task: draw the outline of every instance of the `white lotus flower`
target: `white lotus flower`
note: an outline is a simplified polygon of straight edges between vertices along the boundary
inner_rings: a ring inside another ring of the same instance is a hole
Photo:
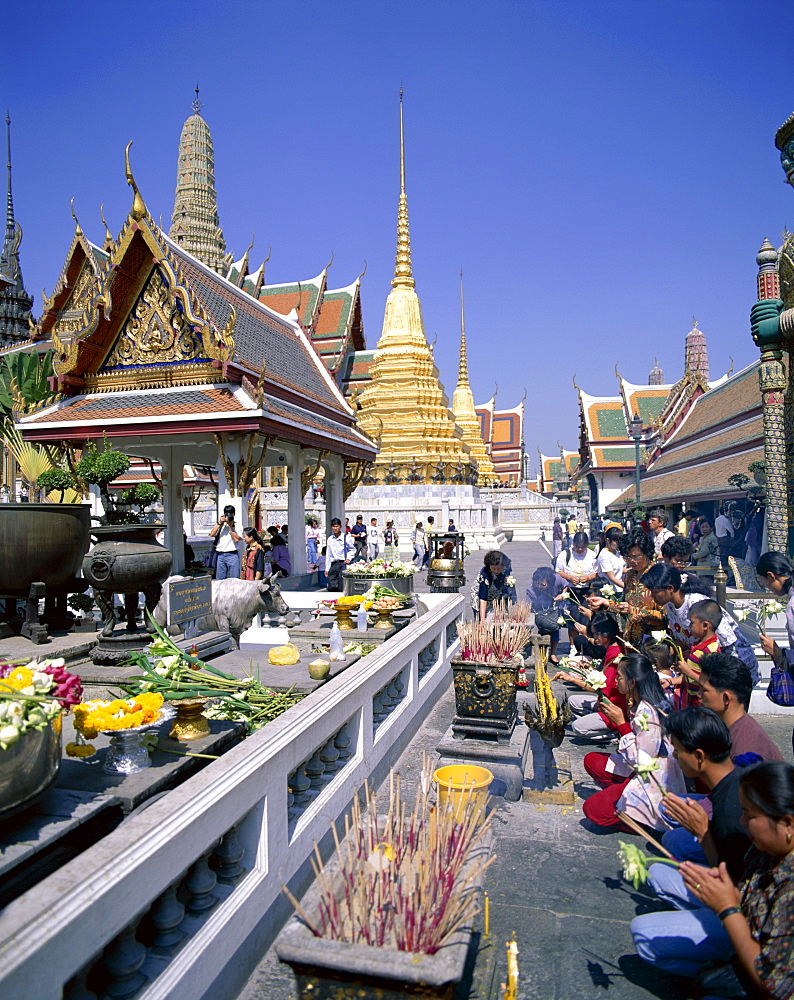
[[[19,702],[10,700],[2,700],[0,703],[0,720],[4,723],[17,725],[22,723],[24,716],[24,711],[23,707]]]
[[[636,890],[648,880],[647,856],[636,845],[619,841],[618,857],[622,866],[624,878],[632,883]]]
[[[659,770],[659,762],[658,758],[654,758],[641,748],[638,751],[637,762],[634,767],[635,772],[644,780],[653,772]]]
[[[42,671],[33,671],[32,682],[37,694],[47,693],[52,687],[54,683],[54,678],[49,674]]]
[[[18,741],[21,733],[20,726],[8,724],[0,727],[0,749],[6,750]]]
[[[592,669],[585,674],[584,681],[589,687],[596,691],[603,690],[606,686],[607,682],[604,673],[600,670],[596,669]]]

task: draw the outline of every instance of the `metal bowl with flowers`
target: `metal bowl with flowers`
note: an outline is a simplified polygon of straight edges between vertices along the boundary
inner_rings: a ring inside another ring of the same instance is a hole
[[[0,819],[4,819],[16,812],[31,805],[48,790],[57,777],[61,758],[61,712],[79,703],[82,696],[80,678],[65,671],[63,659],[46,659],[39,661],[0,661]]]

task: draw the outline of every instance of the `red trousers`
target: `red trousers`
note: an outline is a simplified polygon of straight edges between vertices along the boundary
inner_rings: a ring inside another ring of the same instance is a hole
[[[609,755],[592,751],[586,755],[583,763],[587,772],[596,782],[602,786],[602,790],[593,794],[583,802],[583,811],[586,817],[599,826],[614,827],[625,832],[632,832],[616,815],[617,803],[630,778],[613,774],[605,770]]]

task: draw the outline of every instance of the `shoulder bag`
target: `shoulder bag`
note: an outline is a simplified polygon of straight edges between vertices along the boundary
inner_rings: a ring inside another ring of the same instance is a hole
[[[774,704],[785,707],[794,707],[794,681],[788,663],[781,665],[773,664],[766,694],[767,698]]]

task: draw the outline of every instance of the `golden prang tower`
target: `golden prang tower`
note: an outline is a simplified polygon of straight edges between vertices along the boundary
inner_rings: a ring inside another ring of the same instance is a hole
[[[476,412],[472,390],[469,383],[465,328],[465,316],[463,282],[463,276],[461,271],[460,282],[461,322],[461,334],[458,383],[453,393],[452,410],[456,423],[462,432],[464,443],[468,446],[472,462],[477,464],[478,472],[477,484],[481,487],[490,486],[496,478],[495,468],[482,437],[481,426]]]
[[[391,467],[411,471],[412,481],[430,483],[437,476],[440,464],[449,473],[456,468],[470,470],[470,455],[459,427],[455,424],[424,330],[420,302],[413,279],[406,191],[402,91],[400,95],[400,189],[395,270],[386,304],[382,333],[374,355],[369,381],[359,397],[358,425],[379,443],[380,450],[372,474],[379,483],[384,481]]]

